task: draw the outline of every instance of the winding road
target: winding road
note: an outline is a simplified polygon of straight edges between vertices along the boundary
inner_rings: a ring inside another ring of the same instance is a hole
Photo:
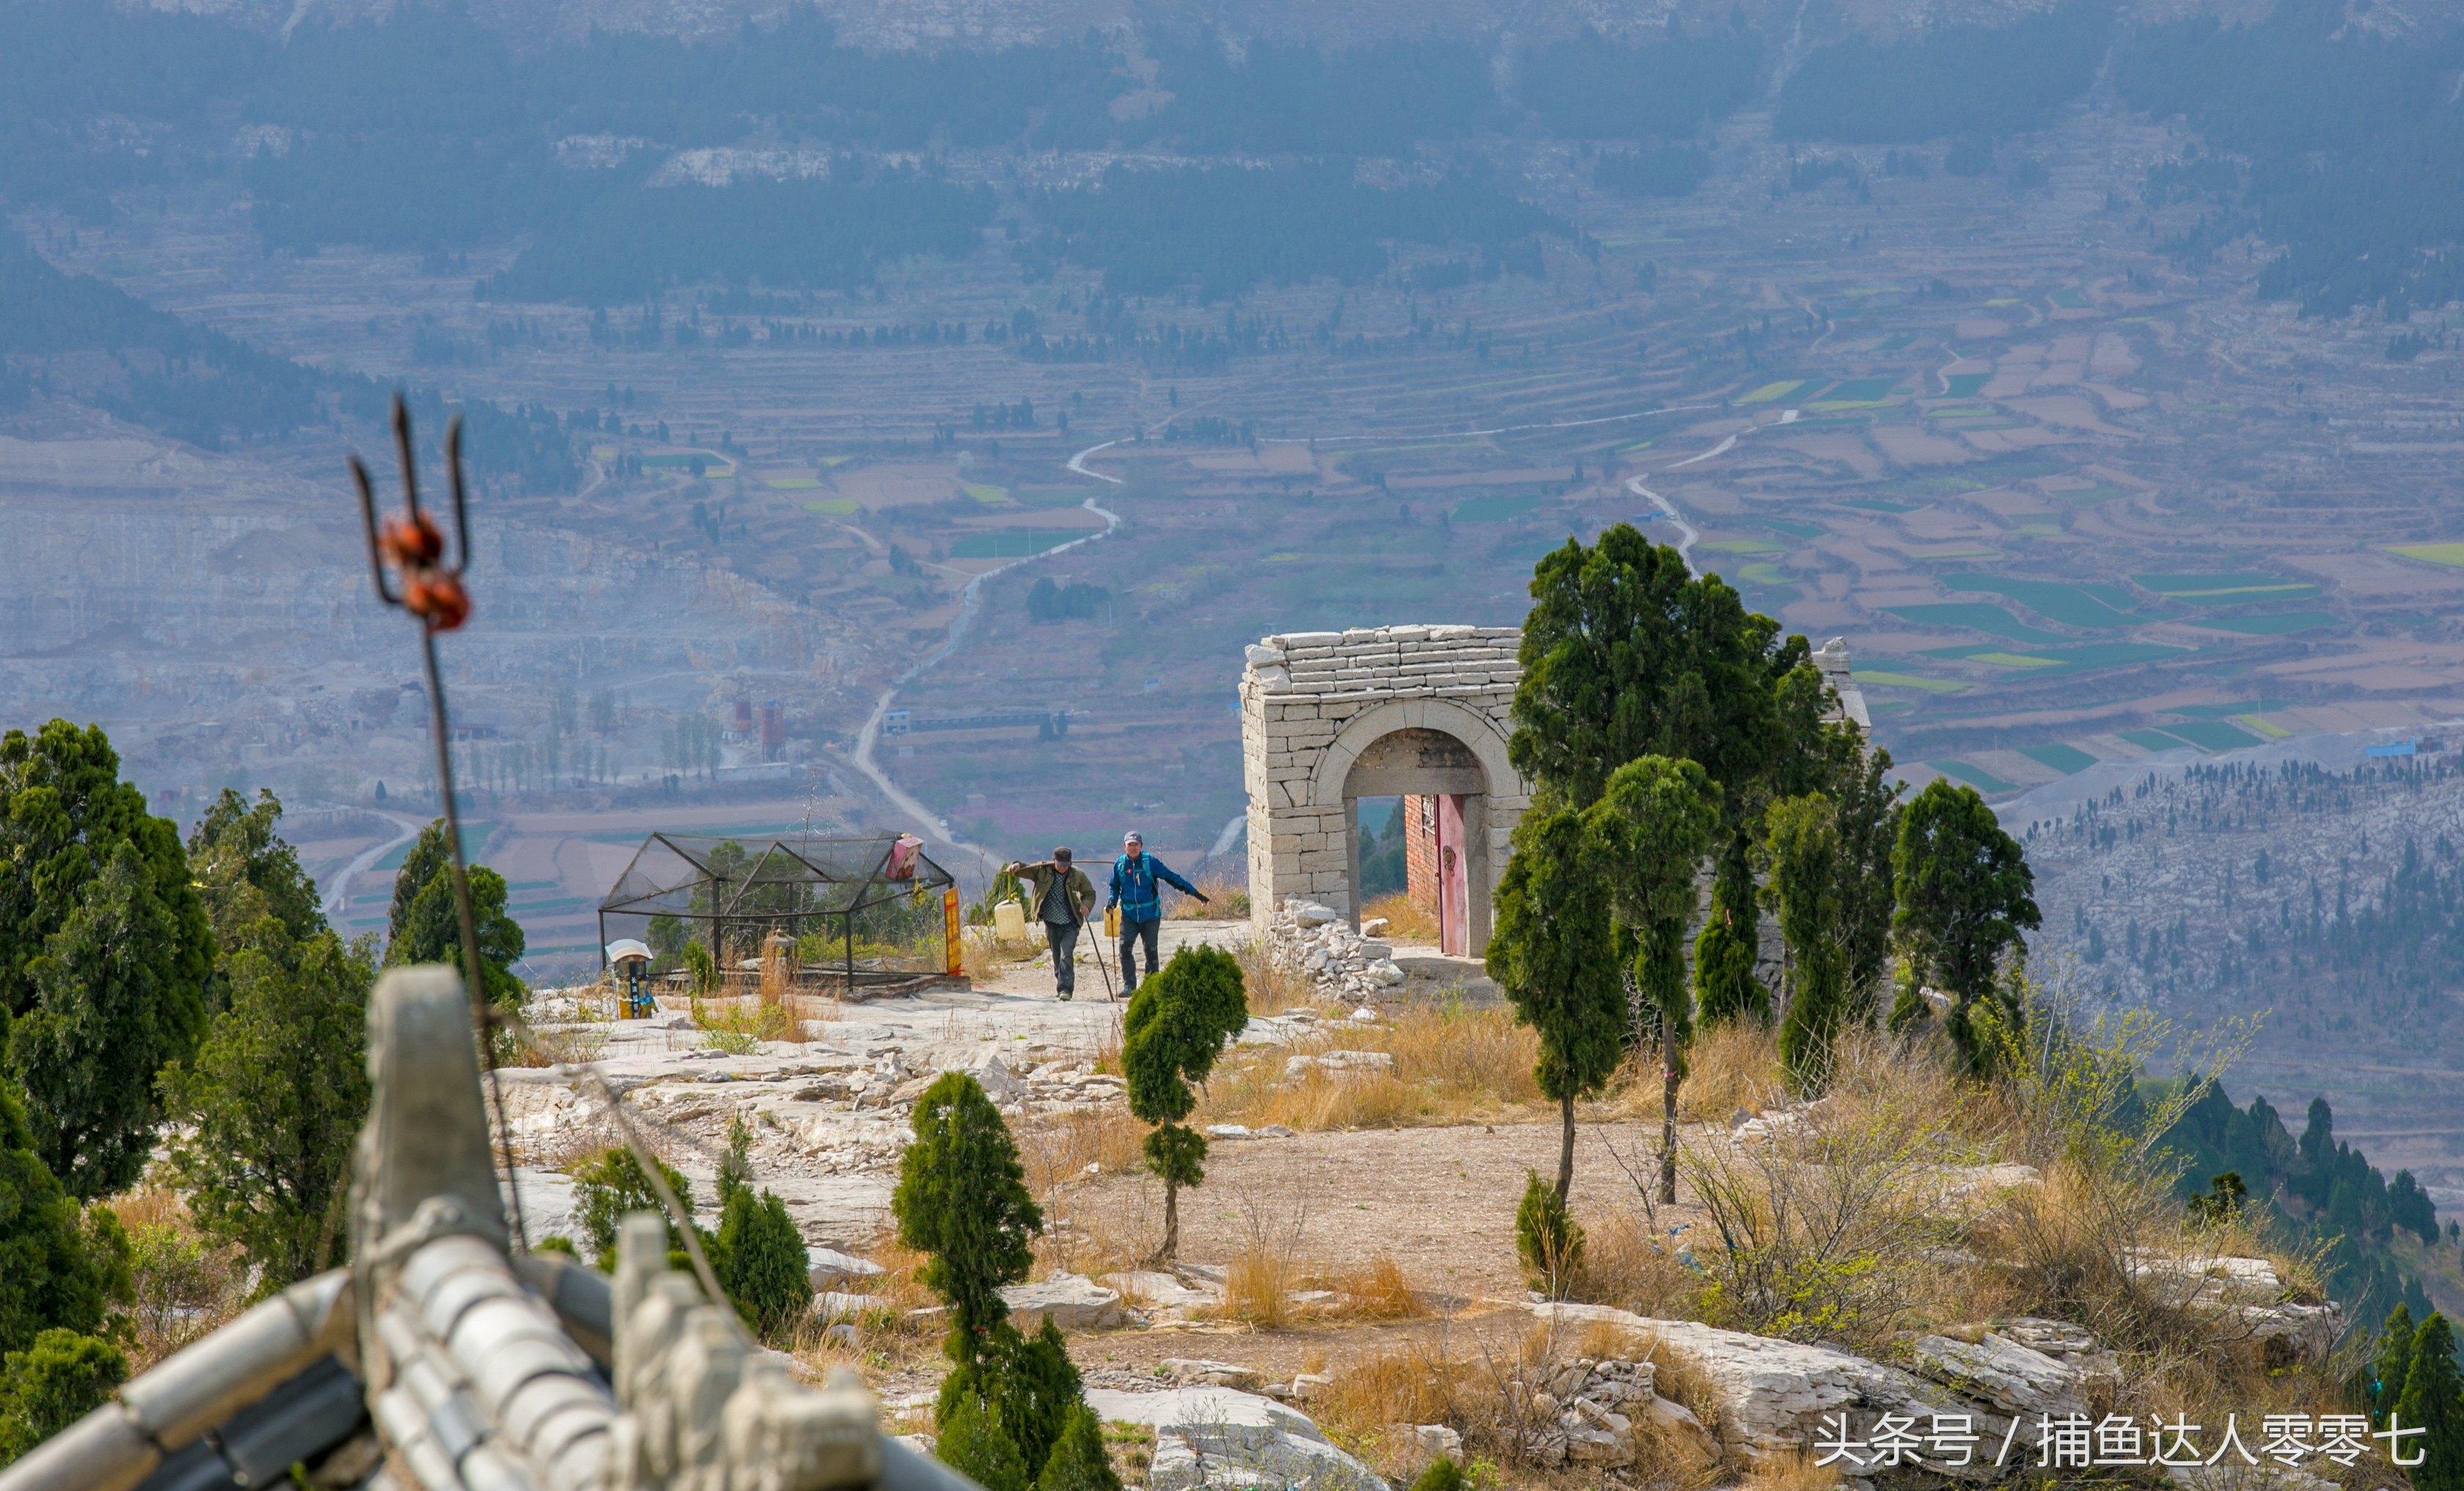
[[[424,826],[422,821],[381,810],[371,810],[395,824],[398,830],[396,836],[367,848],[329,878],[322,888],[320,910],[328,922],[339,924],[348,904],[347,888],[353,878],[369,870],[390,851],[415,839]]]
[[[917,832],[980,866],[987,877],[997,872],[1003,861],[987,849],[951,838],[948,822],[894,783],[874,757],[883,720],[899,691],[955,650],[981,609],[984,582],[1020,566],[1055,556],[1111,536],[1122,521],[1118,514],[1103,507],[1091,495],[1081,506],[1104,519],[1104,530],[975,575],[962,588],[960,608],[941,645],[913,665],[882,692],[860,732],[853,756],[855,766],[901,814],[917,825]],[[1120,442],[1109,441],[1077,453],[1067,465],[1071,471],[1119,486],[1122,479],[1088,470],[1081,463],[1089,456]]]

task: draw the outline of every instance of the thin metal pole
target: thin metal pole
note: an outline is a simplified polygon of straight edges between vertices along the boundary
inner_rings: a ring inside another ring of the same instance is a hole
[[[422,642],[440,790],[463,954],[465,981],[481,1039],[481,1051],[514,1216],[514,1251],[527,1251],[525,1227],[507,1119],[494,1049],[495,1034],[498,1024],[487,994],[456,806],[449,732],[433,630],[422,625]]]

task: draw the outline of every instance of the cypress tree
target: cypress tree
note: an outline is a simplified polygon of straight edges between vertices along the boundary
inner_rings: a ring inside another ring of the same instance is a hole
[[[1695,993],[1698,1019],[1706,1025],[1743,1019],[1769,1021],[1770,995],[1754,973],[1759,954],[1759,906],[1752,866],[1750,842],[1743,831],[1734,832],[1718,862],[1707,913],[1694,949]]]
[[[1067,1411],[1060,1436],[1035,1483],[1035,1491],[1122,1491],[1122,1484],[1106,1450],[1100,1423],[1092,1410],[1080,1401]]]
[[[1486,973],[1504,989],[1521,1022],[1533,1027],[1541,1047],[1534,1077],[1543,1094],[1560,1103],[1562,1123],[1556,1198],[1564,1202],[1572,1182],[1575,1100],[1603,1086],[1622,1057],[1619,1035],[1626,1013],[1624,989],[1613,952],[1609,890],[1601,876],[1596,842],[1581,815],[1568,809],[1534,806],[1513,830],[1513,855],[1498,884],[1495,926],[1485,957]]]
[[[1802,1093],[1819,1090],[1830,1079],[1836,1037],[1847,1015],[1847,954],[1839,938],[1838,840],[1831,802],[1818,793],[1775,802],[1767,815],[1772,890],[1789,956],[1789,998],[1777,1044],[1791,1085]]]
[[[2415,1491],[2464,1491],[2464,1377],[2460,1377],[2454,1359],[2455,1342],[2444,1315],[2432,1312],[2415,1333],[2404,1390],[2390,1413],[2403,1426],[2420,1426],[2428,1432],[2409,1442],[2424,1460],[2408,1471]]]
[[[1656,1028],[1662,1064],[1663,1120],[1661,1157],[1661,1201],[1673,1204],[1676,1197],[1678,1092],[1685,1071],[1684,1052],[1692,1034],[1692,999],[1683,963],[1683,934],[1697,901],[1695,871],[1716,829],[1720,790],[1694,761],[1646,755],[1618,767],[1586,818],[1601,860],[1612,909],[1633,950],[1632,977]]]
[[[1043,1215],[1028,1193],[1017,1148],[1003,1121],[975,1078],[964,1072],[946,1072],[926,1089],[912,1112],[913,1142],[905,1152],[891,1202],[901,1242],[932,1256],[919,1277],[951,1309],[952,1328],[946,1348],[954,1361],[963,1364],[979,1361],[992,1330],[1006,1324],[1007,1308],[999,1289],[1025,1278],[1031,1263],[1030,1236],[1043,1228]]]
[[[34,1147],[61,1186],[80,1200],[106,1195],[133,1181],[147,1158],[159,1116],[154,1079],[163,1064],[192,1050],[202,1028],[214,952],[210,928],[174,823],[147,813],[143,792],[119,778],[120,762],[103,731],[54,719],[33,735],[12,730],[0,736],[0,1026],[15,1019],[4,1063],[21,1088]]]
[[[937,1418],[936,1457],[987,1491],[1028,1491],[1031,1483],[1019,1448],[1001,1423],[997,1409],[972,1392],[959,1394]]]
[[[42,1331],[26,1349],[0,1356],[0,1466],[11,1462],[106,1401],[114,1390],[128,1379],[128,1362],[120,1350],[104,1340],[55,1327]]]
[[[757,1196],[749,1185],[731,1186],[723,1206],[712,1261],[718,1283],[748,1325],[764,1340],[775,1345],[786,1341],[813,1301],[808,1250],[781,1198],[765,1189]]]
[[[2375,1428],[2385,1428],[2387,1412],[2403,1393],[2410,1365],[2416,1326],[2409,1307],[2399,1302],[2385,1322],[2365,1393]]]
[[[1892,859],[1899,907],[1893,922],[1915,980],[1944,989],[1954,1001],[1945,1026],[1970,1071],[1982,1071],[1991,1058],[1973,1020],[1978,1000],[2002,999],[1999,1022],[2015,1029],[2019,1014],[1996,982],[2001,957],[2042,920],[2033,897],[2033,877],[2020,845],[2001,829],[1991,809],[1973,788],[1938,779],[1930,783],[1903,809]]]
[[[576,1193],[573,1221],[589,1246],[595,1267],[609,1272],[614,1268],[617,1233],[623,1217],[632,1212],[645,1210],[667,1215],[630,1150],[619,1145],[572,1171]],[[689,1220],[694,1204],[684,1175],[652,1157]],[[668,1224],[670,1251],[673,1254],[683,1251],[683,1240],[671,1219]]]
[[[110,1304],[128,1290],[126,1242],[112,1214],[98,1206],[83,1217],[34,1151],[22,1103],[10,1084],[0,1079],[0,1354],[24,1350],[44,1331],[55,1327],[88,1336],[102,1329]]]
[[[1237,960],[1218,948],[1193,945],[1180,950],[1135,992],[1124,1016],[1122,1063],[1132,1115],[1155,1127],[1143,1145],[1147,1164],[1165,1185],[1165,1234],[1156,1257],[1168,1260],[1176,1254],[1178,1240],[1177,1192],[1202,1183],[1206,1138],[1181,1123],[1197,1105],[1191,1082],[1204,1082],[1225,1042],[1245,1027],[1247,1017],[1243,976]]]

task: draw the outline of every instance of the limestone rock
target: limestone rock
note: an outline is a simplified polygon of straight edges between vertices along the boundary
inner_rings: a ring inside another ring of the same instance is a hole
[[[1812,1442],[1824,1414],[1891,1412],[1922,1415],[1973,1412],[1973,1407],[1947,1390],[1904,1370],[1823,1347],[1722,1329],[1693,1322],[1652,1319],[1609,1306],[1541,1303],[1530,1305],[1535,1314],[1569,1330],[1593,1323],[1610,1323],[1655,1342],[1654,1360],[1681,1362],[1718,1395],[1719,1435],[1725,1448],[1755,1460],[1792,1454]],[[1953,1474],[1984,1480],[1989,1466]]]
[[[1021,1102],[1027,1094],[1027,1085],[1016,1076],[997,1053],[986,1053],[977,1063],[967,1069],[997,1107]]]
[[[1222,1288],[1199,1280],[1195,1284],[1172,1273],[1155,1270],[1133,1270],[1105,1275],[1100,1282],[1118,1292],[1126,1302],[1132,1300],[1164,1310],[1190,1310],[1221,1304]]]
[[[1224,1388],[1253,1393],[1265,1384],[1265,1374],[1258,1370],[1241,1365],[1206,1359],[1165,1358],[1160,1364],[1164,1373],[1182,1385]]]
[[[1064,1331],[1114,1328],[1130,1322],[1118,1293],[1090,1280],[1071,1274],[1058,1273],[1042,1282],[1006,1286],[1001,1292],[1011,1312],[1012,1324],[1027,1334],[1039,1329],[1047,1316]]]
[[[1142,1424],[1155,1432],[1155,1445],[1148,1475],[1149,1491],[1181,1491],[1223,1487],[1274,1487],[1288,1491],[1389,1491],[1386,1482],[1368,1467],[1330,1443],[1306,1415],[1263,1396],[1221,1387],[1188,1387],[1154,1392],[1127,1392],[1090,1388],[1086,1400],[1101,1420]]]
[[[1310,1055],[1289,1057],[1286,1064],[1285,1081],[1288,1083],[1303,1081],[1314,1073],[1334,1077],[1353,1077],[1393,1075],[1397,1070],[1395,1057],[1389,1052],[1352,1050],[1332,1050]]]
[[[831,1248],[815,1246],[807,1249],[809,1282],[817,1292],[830,1290],[843,1283],[879,1276],[885,1271],[881,1266],[870,1261]]]
[[[1980,1397],[2006,1414],[2032,1416],[2043,1414],[2061,1415],[2087,1412],[2080,1370],[1996,1332],[1988,1331],[1973,1345],[1941,1335],[1925,1335],[1914,1342],[1910,1352],[1918,1372],[1966,1395]]]

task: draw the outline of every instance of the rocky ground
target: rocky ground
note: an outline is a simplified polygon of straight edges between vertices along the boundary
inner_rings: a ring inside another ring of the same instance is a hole
[[[1045,967],[1026,961],[977,985],[805,1012],[804,1038],[726,1053],[684,1013],[628,1021],[593,1020],[583,990],[535,1000],[533,1018],[582,1067],[516,1067],[501,1073],[530,1236],[572,1231],[570,1167],[611,1142],[610,1097],[693,1184],[705,1209],[730,1124],[749,1125],[756,1182],[783,1198],[812,1246],[817,1295],[807,1355],[860,1365],[902,1430],[926,1434],[940,1370],[934,1308],[890,1240],[889,1206],[913,1098],[942,1071],[973,1071],[1011,1122],[1047,1217],[1034,1279],[1008,1292],[1019,1321],[1059,1323],[1129,1467],[1155,1489],[1257,1483],[1366,1491],[1444,1454],[1490,1458],[1505,1485],[1688,1485],[1762,1479],[1814,1441],[1825,1414],[1965,1416],[1991,1445],[2015,1419],[2110,1410],[2123,1393],[2120,1359],[2080,1327],[1988,1313],[1908,1334],[1888,1359],[1595,1305],[1541,1304],[1515,1259],[1514,1214],[1528,1173],[1553,1170],[1559,1132],[1547,1108],[1510,1105],[1473,1119],[1297,1131],[1280,1125],[1215,1126],[1204,1185],[1183,1195],[1178,1257],[1159,1262],[1160,1192],[1134,1162],[1137,1134],[1113,1074],[1122,1005],[1094,992],[1057,1001]],[[1415,1019],[1410,979],[1354,1007],[1364,952],[1297,907],[1267,944],[1307,977],[1311,953],[1341,943],[1298,988],[1312,1006],[1254,1018],[1225,1069],[1292,1084],[1393,1079],[1375,1031]],[[1645,1250],[1673,1269],[1713,1242],[1699,1195],[1654,1207],[1642,1192],[1660,1126],[1613,1105],[1585,1107],[1575,1152],[1575,1209],[1597,1245]],[[2287,1360],[2316,1359],[2341,1323],[2261,1260],[2151,1260],[2136,1264],[2152,1289]],[[1779,1106],[1683,1128],[1688,1147],[1748,1152],[1821,1117],[1821,1106]],[[1927,1166],[1943,1208],[1966,1210],[2041,1182],[2026,1165]],[[1164,943],[1246,944],[1246,923],[1172,923]]]

